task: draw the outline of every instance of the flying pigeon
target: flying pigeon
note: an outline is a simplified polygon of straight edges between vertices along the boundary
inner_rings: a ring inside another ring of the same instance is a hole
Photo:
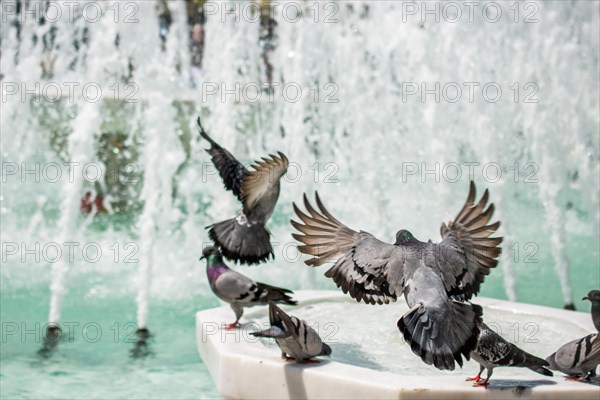
[[[482,312],[481,307],[467,302],[473,295],[477,294],[485,276],[497,265],[502,237],[490,238],[499,226],[499,222],[488,225],[494,211],[493,203],[486,208],[489,195],[487,189],[479,202],[475,204],[475,184],[471,182],[468,198],[455,220],[441,226],[442,242],[436,243],[419,241],[407,230],[397,231],[395,244],[384,243],[365,231],[354,231],[329,214],[316,193],[316,202],[320,212],[315,210],[304,195],[304,203],[309,215],[302,213],[294,203],[295,213],[304,224],[291,220],[292,225],[303,234],[293,234],[294,238],[305,245],[298,246],[299,251],[315,257],[304,262],[310,266],[319,266],[328,262],[335,262],[334,266],[325,272],[325,276],[333,279],[337,286],[357,300],[372,304],[391,303],[404,294],[410,310],[401,317],[397,325],[412,350],[426,363],[439,369],[454,370],[455,362],[462,366],[462,356],[468,360],[472,351],[476,348]]]
[[[250,333],[257,337],[263,337],[274,338],[282,352],[282,359],[289,360],[293,359],[298,363],[312,363],[319,361],[312,358],[319,356],[329,356],[332,352],[331,348],[323,342],[315,330],[308,325],[306,321],[298,319],[297,317],[288,315],[273,303],[269,302],[269,315],[271,327],[263,331]]]
[[[203,250],[203,255],[201,259],[207,259],[207,274],[209,283],[212,290],[220,299],[230,304],[236,316],[235,322],[227,325],[225,329],[229,330],[239,327],[239,321],[243,314],[243,308],[259,305],[265,305],[271,302],[278,302],[293,305],[298,303],[289,296],[294,293],[290,290],[276,287],[254,281],[247,277],[229,268],[223,261],[221,253],[214,247],[208,247]]]
[[[583,300],[587,300],[591,301],[592,305],[591,311],[592,319],[594,325],[598,332],[600,332],[600,290],[593,290],[588,293],[589,294],[581,299]]]
[[[288,158],[279,151],[278,156],[270,155],[270,158],[263,158],[252,165],[252,170],[248,170],[229,152],[208,136],[201,124],[200,117],[197,121],[200,131],[200,135],[210,143],[211,147],[206,150],[211,156],[212,160],[220,175],[227,190],[231,190],[242,203],[242,209],[235,218],[216,223],[209,226],[209,236],[220,248],[222,253],[227,259],[246,264],[257,264],[273,256],[273,249],[270,243],[270,234],[265,225],[272,214],[280,193],[280,179],[286,173],[289,163]]]
[[[550,364],[546,361],[524,351],[513,344],[508,342],[482,322],[480,328],[480,332],[476,349],[471,354],[471,358],[480,364],[480,372],[473,378],[468,378],[467,381],[475,381],[475,386],[480,386],[487,387],[491,376],[495,367],[509,366],[514,367],[525,367],[535,372],[548,376],[553,376],[553,373],[545,367]],[[487,369],[487,376],[485,380],[480,377],[484,369]]]
[[[595,369],[600,363],[600,333],[595,333],[570,342],[562,346],[554,353],[546,359],[551,369],[560,371],[568,375],[570,380],[584,381],[596,375]]]

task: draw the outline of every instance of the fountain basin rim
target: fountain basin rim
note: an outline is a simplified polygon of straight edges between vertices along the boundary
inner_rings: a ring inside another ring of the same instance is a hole
[[[221,395],[229,399],[296,399],[300,398],[355,399],[449,398],[480,399],[484,398],[495,399],[581,399],[600,398],[600,387],[582,383],[565,381],[563,375],[557,372],[553,378],[540,375],[539,380],[545,383],[533,387],[513,385],[486,390],[472,387],[470,382],[464,382],[464,376],[458,374],[421,377],[371,369],[334,361],[323,358],[320,364],[300,365],[282,362],[279,351],[266,347],[260,343],[249,343],[243,339],[247,332],[242,329],[236,332],[219,330],[215,332],[215,327],[231,321],[233,314],[228,306],[199,311],[196,315],[196,333],[197,349]],[[578,312],[482,297],[474,298],[475,303],[505,311],[542,316],[557,319],[563,319],[591,332],[595,331],[589,313]],[[348,296],[338,291],[295,291],[295,298],[299,300],[299,307],[324,302],[356,302]],[[266,306],[247,310],[245,318],[266,316]],[[516,373],[515,380],[523,380]]]

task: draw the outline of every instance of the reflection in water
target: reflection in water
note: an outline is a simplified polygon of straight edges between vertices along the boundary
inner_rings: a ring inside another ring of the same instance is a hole
[[[44,336],[43,341],[42,347],[37,352],[37,354],[44,358],[49,358],[55,352],[59,342],[63,335],[62,329],[58,326],[54,325],[50,325],[47,329]]]
[[[141,328],[136,331],[137,340],[134,346],[130,351],[131,358],[136,359],[140,359],[145,358],[154,354],[151,348],[150,344],[152,336],[147,328]]]

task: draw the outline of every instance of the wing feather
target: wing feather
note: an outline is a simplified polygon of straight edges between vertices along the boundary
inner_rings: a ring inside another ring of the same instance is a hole
[[[283,153],[279,152],[277,156],[269,154],[270,158],[262,158],[262,161],[256,161],[252,166],[253,170],[247,172],[241,184],[240,198],[243,204],[244,212],[249,214],[249,211],[264,195],[269,194],[274,186],[278,185],[280,179],[286,172],[289,165],[289,160]]]
[[[329,262],[335,263],[330,269],[325,272],[325,276],[333,279],[337,286],[357,300],[372,304],[379,304],[388,303],[396,300],[403,290],[403,265],[404,254],[400,247],[385,243],[366,232],[353,230],[339,221],[326,209],[317,193],[316,198],[317,210],[304,194],[304,202],[306,213],[301,211],[294,203],[294,211],[302,223],[292,220],[292,225],[301,233],[294,233],[293,237],[303,244],[297,247],[301,253],[313,256],[313,258],[305,261],[307,265],[316,267]]]
[[[227,190],[231,190],[238,199],[242,201],[241,194],[242,183],[248,171],[232,154],[217,143],[207,134],[201,124],[199,116],[197,122],[200,135],[211,144],[210,148],[205,150],[211,155],[211,160],[217,169],[222,179],[224,185]]]
[[[443,240],[438,244],[439,248],[438,254],[442,254],[445,257],[437,257],[437,263],[444,276],[447,291],[451,297],[461,300],[467,300],[478,293],[485,276],[490,273],[490,268],[496,268],[501,251],[502,237],[491,237],[500,226],[500,221],[488,224],[493,215],[495,208],[493,204],[487,205],[489,198],[489,190],[485,191],[479,202],[475,204],[476,193],[475,184],[471,181],[467,200],[455,219],[447,224],[442,224],[440,231]]]

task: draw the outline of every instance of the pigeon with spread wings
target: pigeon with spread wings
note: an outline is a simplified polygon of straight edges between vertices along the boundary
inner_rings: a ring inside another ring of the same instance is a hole
[[[265,225],[273,212],[280,193],[280,179],[286,173],[289,163],[288,158],[280,151],[277,156],[272,155],[255,162],[250,170],[245,167],[228,151],[215,142],[205,131],[201,124],[200,117],[197,121],[199,127],[200,135],[210,143],[211,147],[207,150],[223,181],[225,188],[232,191],[242,203],[242,209],[235,218],[216,223],[209,226],[209,237],[220,249],[223,255],[228,259],[247,264],[257,264],[273,256],[273,250],[270,240],[270,234]]]
[[[441,243],[420,242],[407,230],[397,231],[395,244],[384,243],[369,233],[350,229],[330,214],[316,193],[317,211],[304,195],[304,203],[308,214],[303,212],[294,204],[295,213],[302,222],[290,221],[301,234],[293,234],[294,238],[303,243],[298,248],[300,252],[315,257],[304,262],[310,266],[319,266],[328,262],[335,263],[324,275],[334,280],[338,287],[357,300],[372,304],[391,303],[404,294],[410,310],[401,317],[397,325],[412,350],[426,363],[441,369],[454,370],[455,362],[462,366],[462,356],[468,360],[471,352],[476,349],[482,312],[481,307],[466,302],[477,294],[485,276],[497,265],[502,238],[489,237],[499,228],[500,222],[488,224],[494,211],[493,203],[486,208],[489,195],[487,189],[479,202],[475,203],[475,184],[471,182],[467,201],[454,220],[441,226]]]

